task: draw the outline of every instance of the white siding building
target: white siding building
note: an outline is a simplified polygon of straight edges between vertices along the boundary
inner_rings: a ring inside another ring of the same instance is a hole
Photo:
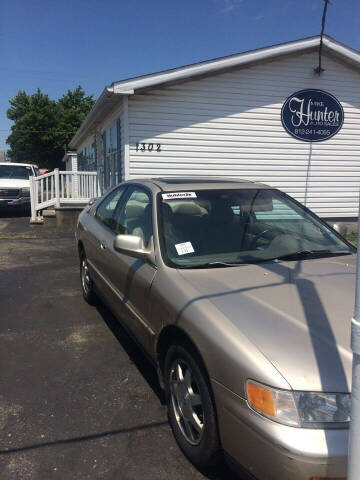
[[[79,169],[98,170],[104,190],[123,180],[148,177],[175,176],[228,176],[260,181],[282,189],[306,205],[324,218],[353,218],[357,216],[360,179],[360,54],[328,37],[324,37],[322,65],[325,70],[319,75],[313,71],[318,64],[319,36],[301,40],[114,83],[105,89],[70,144],[70,148],[77,151]],[[335,97],[343,108],[343,125],[337,134],[327,140],[319,142],[304,142],[290,135],[282,125],[281,110],[289,95],[304,89],[316,89],[324,91]]]

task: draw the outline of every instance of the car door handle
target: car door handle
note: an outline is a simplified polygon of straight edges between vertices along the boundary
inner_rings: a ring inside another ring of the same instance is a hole
[[[104,250],[106,249],[106,245],[104,243],[100,242],[100,247],[103,251]]]

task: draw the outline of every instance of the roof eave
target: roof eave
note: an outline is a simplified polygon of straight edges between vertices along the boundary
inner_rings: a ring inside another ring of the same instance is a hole
[[[122,81],[113,83],[112,86],[114,93],[125,94],[129,93],[133,94],[137,90],[154,87],[167,83],[180,81],[203,75],[214,73],[227,69],[278,58],[287,55],[294,54],[311,50],[319,46],[320,42],[320,35],[282,44],[276,45],[226,57],[211,60],[173,69]],[[360,69],[360,53],[324,34],[323,43],[326,51],[340,58]]]
[[[69,147],[76,150],[86,132],[87,134],[89,130],[103,114],[103,110],[106,105],[110,103],[115,95],[121,95],[125,93],[115,93],[113,87],[105,87],[87,116],[70,142]]]
[[[62,159],[62,163],[63,161],[65,164],[69,157],[70,157],[75,155],[76,157],[77,153],[76,151],[67,151],[63,157]]]
[[[323,43],[326,49],[327,50],[334,55],[343,59],[359,69],[360,67],[360,53],[337,41],[330,37],[325,35],[323,39]]]
[[[120,82],[116,82],[112,84],[114,93],[126,93],[130,90],[132,93],[136,90],[159,85],[164,83],[178,81],[193,77],[212,73],[234,67],[239,67],[247,64],[264,61],[274,58],[312,49],[319,45],[319,36],[305,39],[260,49],[245,53],[208,61],[155,74]]]
[[[115,82],[109,87],[105,88],[81,126],[69,144],[69,148],[76,149],[85,135],[92,129],[104,114],[104,107],[113,101],[116,95],[132,95],[138,90],[155,88],[163,84],[172,83],[219,72],[229,69],[283,57],[283,56],[310,51],[320,45],[320,35],[282,44],[211,60],[131,79]],[[360,69],[360,53],[324,34],[323,41],[325,51]]]

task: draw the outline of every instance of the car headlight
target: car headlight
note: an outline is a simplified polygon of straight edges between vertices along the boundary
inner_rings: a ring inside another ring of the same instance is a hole
[[[30,188],[28,187],[24,187],[23,189],[22,187],[20,191],[21,195],[22,196],[30,196]]]
[[[319,423],[342,423],[350,421],[351,399],[350,394],[339,393],[335,394],[306,392],[295,392],[294,395],[295,396],[301,422],[304,424]]]
[[[349,393],[327,393],[303,392],[280,390],[257,383],[253,381],[247,381],[247,396],[249,405],[256,411],[264,416],[280,423],[292,426],[314,428],[324,428],[324,426],[333,427],[337,425],[342,426],[350,421],[351,397]]]

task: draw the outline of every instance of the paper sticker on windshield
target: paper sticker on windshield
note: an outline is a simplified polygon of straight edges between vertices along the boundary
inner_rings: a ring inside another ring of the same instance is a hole
[[[175,244],[175,245],[178,255],[182,255],[192,253],[194,252],[194,249],[191,243],[192,242],[183,242],[185,243]]]
[[[174,192],[172,193],[162,194],[163,201],[164,200],[178,200],[198,198],[195,192]]]

